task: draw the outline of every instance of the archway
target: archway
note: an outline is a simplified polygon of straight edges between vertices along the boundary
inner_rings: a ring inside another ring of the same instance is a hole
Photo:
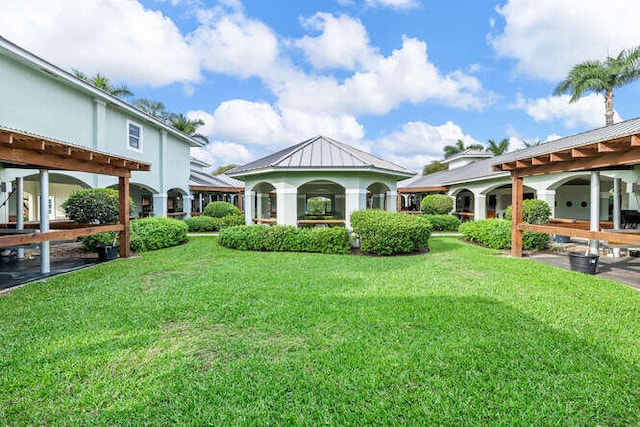
[[[333,181],[327,180],[313,180],[300,185],[297,190],[297,214],[298,220],[307,220],[312,219],[323,220],[345,220],[345,188],[341,185]]]
[[[179,188],[172,188],[167,193],[167,217],[176,217],[180,218],[184,217],[188,213],[184,211],[185,204],[185,199],[188,194],[187,192]]]
[[[565,178],[553,184],[550,188],[555,190],[555,217],[569,219],[586,220],[590,219],[590,195],[591,187],[590,176],[586,174]],[[612,195],[613,183],[613,179],[604,175],[600,175],[600,220],[607,221],[611,220],[613,204]],[[628,201],[628,194],[622,193],[627,199],[623,201],[623,206],[627,205]],[[607,197],[601,197],[606,193]]]
[[[62,205],[69,197],[73,191],[92,187],[88,183],[70,175],[59,173],[49,173],[48,208],[48,220],[58,220],[67,218]],[[24,177],[24,202],[27,221],[40,221],[40,216],[39,198],[40,190],[40,174],[33,174]],[[15,208],[15,195],[9,199],[9,206],[13,208],[9,216],[11,220],[16,215]]]
[[[157,191],[147,185],[139,183],[130,183],[130,196],[134,203],[136,211],[130,212],[130,216],[142,218],[150,216],[153,216],[154,201],[153,195],[158,193]],[[117,190],[119,186],[114,185],[109,187]]]
[[[267,182],[262,182],[255,185],[252,189],[254,195],[253,210],[252,214],[253,222],[262,223],[275,223],[277,216],[277,198],[275,188],[273,185]]]
[[[475,203],[475,199],[474,195],[472,191],[465,188],[453,192],[452,196],[455,197],[455,213],[460,219],[464,221],[468,220],[473,219],[474,215]]]
[[[386,184],[379,182],[375,182],[367,187],[367,209],[374,209],[387,210],[388,205],[387,200],[387,192],[391,190]]]
[[[512,204],[512,184],[506,184],[487,189],[484,193],[486,196],[486,218],[497,218],[504,219],[507,208]],[[523,186],[523,199],[534,199],[538,196],[536,190],[527,186]]]

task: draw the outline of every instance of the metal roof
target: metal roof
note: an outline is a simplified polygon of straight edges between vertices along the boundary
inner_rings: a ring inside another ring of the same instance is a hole
[[[231,178],[223,174],[214,176],[205,172],[191,169],[190,173],[189,184],[191,186],[201,186],[223,188],[244,188],[244,182]]]
[[[372,169],[401,176],[411,176],[416,173],[402,167],[345,144],[324,136],[317,136],[290,147],[227,172],[231,176],[241,176],[266,170],[319,169],[349,169],[353,170]]]
[[[471,149],[467,149],[450,157],[444,159],[439,163],[447,164],[455,160],[466,158],[484,158],[493,157],[492,153],[484,151]]]

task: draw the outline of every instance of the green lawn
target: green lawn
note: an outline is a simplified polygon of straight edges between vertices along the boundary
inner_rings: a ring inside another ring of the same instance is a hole
[[[0,424],[306,424],[357,425],[367,424],[640,425],[640,293],[616,283],[519,259],[513,259],[445,237],[432,238],[432,251],[426,255],[386,258],[280,253],[242,253],[219,247],[213,237],[196,237],[186,245],[113,262],[26,286],[0,298]]]

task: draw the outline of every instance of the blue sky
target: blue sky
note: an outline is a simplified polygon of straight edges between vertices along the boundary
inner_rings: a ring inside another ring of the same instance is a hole
[[[640,43],[640,35],[627,18],[640,15],[640,1],[609,0],[603,9],[601,0],[304,0],[26,0],[0,3],[0,35],[63,68],[77,68],[88,73],[98,71],[127,86],[139,97],[161,101],[171,110],[205,121],[200,131],[209,137],[211,144],[192,153],[216,166],[231,163],[241,164],[321,133],[415,170],[442,156],[442,147],[461,139],[470,144],[510,138],[512,149],[522,148],[524,140],[547,140],[598,127],[604,123],[604,103],[601,95],[592,94],[571,105],[566,97],[551,97],[554,88],[573,64],[588,59],[600,59]],[[615,103],[617,121],[638,116],[639,83],[617,90]]]

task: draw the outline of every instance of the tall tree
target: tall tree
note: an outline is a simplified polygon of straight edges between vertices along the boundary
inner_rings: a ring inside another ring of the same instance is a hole
[[[457,140],[456,144],[444,146],[443,149],[445,159],[453,156],[464,151],[469,149],[478,150],[484,150],[484,145],[480,144],[471,144],[467,146],[465,144],[462,140]]]
[[[509,139],[505,138],[498,143],[493,140],[489,139],[488,141],[488,145],[485,150],[494,154],[494,156],[498,156],[508,151],[510,143]]]
[[[437,161],[432,161],[431,163],[424,166],[422,172],[423,176],[432,174],[441,171],[449,169],[447,164],[442,164],[441,162]]]
[[[537,140],[527,141],[525,140],[523,141],[525,148],[529,148],[541,145],[542,143],[543,142],[539,139],[535,139]]]
[[[584,94],[590,92],[603,93],[605,100],[605,122],[607,126],[613,124],[613,118],[614,114],[613,107],[614,90],[636,80],[640,79],[640,45],[631,49],[622,51],[615,57],[607,57],[606,61],[588,60],[576,65],[570,70],[565,79],[558,84],[554,91],[553,95],[571,94],[570,102],[575,102]]]
[[[199,139],[203,141],[208,143],[209,141],[207,137],[201,134],[197,133],[197,128],[204,125],[204,121],[200,119],[189,119],[181,113],[179,114],[172,114],[169,119],[170,124],[176,129],[194,138]]]
[[[159,119],[165,122],[170,117],[170,113],[166,109],[163,103],[159,101],[150,100],[141,98],[133,101],[132,104],[142,111]]]
[[[133,93],[124,85],[118,86],[114,86],[109,78],[97,72],[93,76],[89,77],[84,73],[76,69],[71,70],[75,76],[110,94],[119,98],[133,96]]]
[[[211,173],[213,174],[211,175],[219,175],[224,173],[238,166],[234,164],[230,164],[228,165],[224,165],[219,167]]]

